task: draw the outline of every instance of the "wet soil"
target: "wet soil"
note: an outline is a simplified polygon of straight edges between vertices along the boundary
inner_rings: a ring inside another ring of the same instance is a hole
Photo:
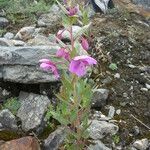
[[[92,54],[97,60],[99,63],[93,74],[94,79],[96,82],[97,87],[102,87],[110,89],[111,93],[108,100],[108,104],[113,106],[117,109],[121,109],[121,114],[114,117],[114,119],[118,120],[120,128],[120,137],[121,141],[124,145],[128,144],[132,142],[134,138],[138,139],[139,138],[146,138],[150,139],[150,130],[137,121],[134,117],[135,117],[141,121],[150,128],[150,89],[145,89],[147,83],[150,85],[150,20],[146,19],[138,14],[135,13],[119,12],[117,10],[106,15],[101,15],[97,14],[93,20],[93,26],[90,32],[93,34],[94,38]],[[109,63],[115,63],[119,69],[113,71],[109,67]],[[140,133],[135,137],[134,132],[134,126],[138,126],[140,129]],[[120,78],[115,78],[114,75],[119,72]],[[104,107],[102,112],[107,110]]]

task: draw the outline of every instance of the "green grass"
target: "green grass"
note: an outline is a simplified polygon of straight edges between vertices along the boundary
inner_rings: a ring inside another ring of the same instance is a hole
[[[54,2],[56,0],[37,0],[36,2],[33,0],[0,0],[0,9],[3,9],[6,13],[8,19],[14,24],[16,24],[24,21],[25,23],[27,19],[28,20],[32,21],[33,24],[36,20],[36,18],[37,14],[44,13],[48,12],[49,11],[51,6]]]
[[[18,98],[11,98],[7,100],[5,104],[4,102],[4,106],[3,104],[2,109],[8,109],[15,115],[16,115],[18,110],[20,107],[20,102],[16,99]]]

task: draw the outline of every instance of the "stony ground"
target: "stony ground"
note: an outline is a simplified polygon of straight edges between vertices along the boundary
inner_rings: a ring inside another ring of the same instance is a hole
[[[133,139],[138,137],[143,138],[145,137],[150,138],[150,134],[149,129],[145,127],[134,118],[132,117],[134,116],[140,120],[145,124],[150,127],[150,94],[149,90],[150,86],[150,32],[150,20],[147,20],[142,16],[136,13],[120,12],[115,11],[108,15],[104,15],[98,16],[93,19],[93,27],[91,31],[95,38],[94,37],[93,52],[92,50],[93,56],[99,60],[99,64],[95,72],[94,76],[98,86],[110,89],[111,93],[107,102],[109,105],[113,105],[117,109],[121,109],[121,114],[114,117],[120,122],[120,129],[122,142],[127,143],[131,142]],[[129,134],[134,132],[136,126],[138,126],[140,130],[140,134],[138,136],[133,134],[132,138]],[[109,63],[116,63],[118,68],[113,71],[109,68]]]

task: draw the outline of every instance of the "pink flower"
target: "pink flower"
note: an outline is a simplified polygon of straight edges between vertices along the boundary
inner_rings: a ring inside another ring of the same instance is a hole
[[[70,8],[72,7],[67,8],[68,12],[68,15],[71,16],[75,16],[73,15],[77,14],[78,10],[78,7],[76,6],[74,7]]]
[[[89,49],[89,45],[87,39],[86,39],[82,37],[81,40],[81,44],[83,48],[83,49],[87,51]]]
[[[81,55],[83,56],[77,56],[72,60],[70,64],[69,69],[70,72],[75,74],[80,77],[85,75],[86,73],[86,69],[89,65],[90,66],[94,64],[97,64],[97,61],[93,58],[89,56],[85,55]]]
[[[41,68],[46,71],[47,71],[51,70],[54,74],[56,79],[60,78],[59,77],[58,71],[56,66],[53,62],[48,59],[42,59],[38,62],[42,63],[40,64],[40,68]]]
[[[68,51],[64,48],[61,48],[57,51],[56,55],[57,57],[61,57],[67,60],[69,60],[70,56]]]

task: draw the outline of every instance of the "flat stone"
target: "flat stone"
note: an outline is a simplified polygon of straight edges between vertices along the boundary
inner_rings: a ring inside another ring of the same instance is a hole
[[[0,47],[0,75],[2,75],[2,77],[1,77],[4,81],[8,81],[20,83],[45,83],[57,81],[53,73],[44,71],[39,67],[39,60],[45,58],[49,59],[55,62],[60,61],[60,60],[55,58],[55,60],[54,61],[54,56],[60,47],[56,45],[54,46],[36,46],[12,47]],[[58,66],[59,70],[62,70],[59,68]]]
[[[17,116],[21,119],[22,123],[22,128],[24,131],[28,131],[32,129],[35,129],[42,126],[41,123],[42,125],[43,118],[46,111],[50,103],[50,101],[47,96],[40,95],[31,93],[21,92],[20,91],[19,99],[21,106],[18,111]]]
[[[5,144],[0,145],[0,149],[3,150],[41,150],[40,146],[37,140],[33,137],[27,136],[28,137],[24,137],[19,139],[12,140],[4,143]]]
[[[119,128],[118,126],[112,123],[111,123],[104,121],[92,120],[92,122],[88,129],[90,134],[90,137],[95,140],[101,139],[106,136],[106,135],[111,134],[111,135],[116,134]]]
[[[0,111],[0,122],[3,128],[3,129],[12,130],[17,130],[18,129],[17,124],[17,122],[15,116],[7,109],[3,109],[5,110]]]

